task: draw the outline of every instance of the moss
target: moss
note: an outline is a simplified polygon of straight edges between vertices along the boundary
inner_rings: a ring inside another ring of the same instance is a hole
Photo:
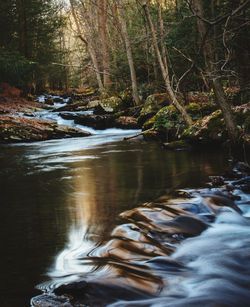
[[[152,117],[144,123],[143,128],[142,126],[142,130],[147,130],[153,127],[154,127],[156,119],[156,116],[154,116]]]
[[[172,105],[162,108],[155,116],[155,122],[154,127],[157,129],[163,128],[168,129],[175,128],[173,127],[179,126],[184,124],[182,117],[173,105]]]
[[[205,103],[199,104],[195,102],[191,102],[193,103],[189,103],[186,107],[187,112],[189,113],[193,120],[197,120],[201,118],[214,112],[217,108],[218,107],[214,104],[210,103]]]
[[[108,98],[100,100],[101,105],[105,108],[108,107],[106,108],[111,108],[115,111],[119,111],[121,107],[122,102],[121,98],[114,96]]]
[[[169,98],[167,94],[165,93],[159,93],[157,94],[153,94],[147,97],[147,98],[141,111],[141,115],[151,114],[155,114],[164,106],[170,103]]]
[[[182,134],[182,138],[187,139],[195,143],[208,144],[212,142],[222,143],[223,142],[227,139],[227,132],[225,128],[224,122],[221,111],[217,110],[211,114],[197,121],[193,126],[186,129],[184,131]]]
[[[123,108],[133,107],[134,105],[134,101],[132,91],[130,88],[128,88],[123,91],[119,92],[118,97],[122,100],[122,104]]]
[[[191,104],[190,102],[186,108],[187,112],[191,114],[195,114],[199,112],[200,112],[201,108],[201,107],[198,103],[192,102]]]

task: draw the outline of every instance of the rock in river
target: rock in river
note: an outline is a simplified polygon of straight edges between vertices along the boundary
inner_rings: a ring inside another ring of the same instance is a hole
[[[95,129],[99,130],[103,130],[105,129],[114,127],[114,117],[111,115],[81,115],[79,114],[74,120],[76,124],[84,125],[85,126],[89,126]]]
[[[82,131],[82,130],[69,127],[68,126],[58,125],[56,123],[46,120],[40,120],[36,119],[24,118],[13,116],[7,115],[5,116],[0,116],[0,141],[1,143],[41,141],[45,140],[62,138],[75,137],[82,137],[91,135],[89,132]]]

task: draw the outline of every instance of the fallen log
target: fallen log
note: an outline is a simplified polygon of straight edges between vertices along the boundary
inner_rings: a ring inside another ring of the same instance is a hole
[[[122,140],[126,141],[140,136],[148,132],[153,130],[153,128],[152,128],[145,130],[135,135],[128,137],[124,137],[124,139]]]

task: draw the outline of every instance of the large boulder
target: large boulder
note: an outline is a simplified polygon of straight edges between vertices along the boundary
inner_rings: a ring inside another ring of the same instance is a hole
[[[102,99],[99,101],[99,105],[101,105],[104,110],[105,108],[109,110],[110,113],[112,109],[113,113],[114,112],[121,110],[122,103],[122,99],[118,97],[115,96],[107,98],[106,99]]]
[[[105,106],[100,103],[100,104],[97,105],[94,109],[94,114],[97,115],[112,114],[114,111],[112,107],[106,106]]]
[[[182,117],[179,111],[172,105],[168,105],[160,109],[154,116],[150,118],[145,122],[143,126],[143,130],[147,130],[153,128],[157,133],[159,138],[163,141],[173,141],[180,138],[183,132],[187,127],[185,122]],[[213,112],[217,107],[213,104],[205,103],[201,105],[194,103],[190,103],[185,107],[187,111],[194,121],[198,120],[204,116]]]
[[[75,123],[78,124],[85,126],[88,126],[98,130],[103,130],[105,129],[114,127],[114,117],[111,115],[82,115],[78,114],[74,119]]]
[[[228,137],[227,130],[226,132],[224,121],[221,110],[217,110],[211,114],[199,120],[190,127],[186,129],[183,133],[183,138],[188,139],[191,143],[196,144],[200,144],[207,145],[211,143],[222,143],[226,141]]]
[[[143,124],[150,118],[156,114],[161,108],[170,104],[171,102],[168,95],[165,93],[156,93],[158,94],[153,94],[147,97],[147,98],[141,110],[140,115],[138,120],[139,124]]]
[[[186,129],[183,133],[182,137],[187,139],[190,142],[194,144],[208,145],[213,144],[222,144],[226,142],[229,137],[221,110],[217,110],[211,114],[202,118],[196,122],[190,127]],[[233,108],[235,120],[240,133],[244,138],[246,142],[250,133],[250,103]]]
[[[116,119],[115,120],[115,126],[116,128],[127,129],[138,129],[139,127],[138,123],[136,118],[131,116],[121,116]]]

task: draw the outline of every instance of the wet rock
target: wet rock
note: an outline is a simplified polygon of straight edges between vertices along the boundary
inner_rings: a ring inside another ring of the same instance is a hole
[[[209,177],[211,181],[211,185],[214,187],[218,187],[224,185],[225,181],[223,177],[221,176],[211,176]]]
[[[227,194],[222,193],[218,194],[213,193],[210,193],[206,194],[202,194],[203,200],[205,205],[207,205],[212,211],[217,212],[219,211],[221,207],[228,207],[233,209],[237,212],[241,214],[243,214],[242,213],[241,209],[237,206],[231,198],[229,194],[225,195]]]
[[[106,306],[110,303],[115,301],[122,297],[125,297],[129,300],[137,299],[142,298],[150,298],[151,296],[144,293],[138,290],[129,285],[118,285],[117,283],[107,282],[105,278],[101,278],[96,281],[81,281],[75,282],[65,285],[60,286],[59,288],[55,289],[55,294],[60,295],[65,294],[69,295],[73,297],[75,301],[79,302],[79,306]]]
[[[129,116],[121,116],[116,119],[114,124],[116,128],[129,129],[138,129],[139,127],[138,123],[136,118]]]
[[[33,113],[25,113],[22,115],[29,117],[35,117],[35,114]]]
[[[0,114],[5,114],[10,113],[8,114],[25,113],[32,113],[46,108],[43,104],[41,107],[41,104],[34,101],[30,101],[26,99],[17,97],[4,97],[0,95]]]
[[[121,111],[115,113],[116,117],[122,116],[126,116],[133,117],[138,119],[138,118],[140,114],[140,112],[142,108],[142,106],[133,106],[135,107],[131,107]]]
[[[26,142],[47,140],[52,139],[74,137],[80,137],[89,136],[91,133],[77,129],[66,126],[58,125],[55,123],[50,121],[18,117],[14,116],[0,116],[0,143],[17,142]]]
[[[69,298],[68,298],[64,296],[58,296],[51,294],[44,294],[35,297],[31,299],[31,306],[34,307],[73,307],[73,305],[71,305]]]
[[[248,163],[242,162],[237,162],[234,167],[233,170],[235,172],[241,175],[241,176],[245,176],[250,175],[250,167]]]
[[[52,97],[53,102],[56,103],[64,103],[64,99],[61,97]]]
[[[94,114],[97,115],[113,114],[114,112],[113,108],[108,106],[105,106],[101,104],[98,104],[94,109]]]
[[[83,111],[88,110],[87,104],[88,106],[88,101],[81,101],[79,102],[74,102],[58,108],[54,109],[53,112],[62,112],[66,111],[71,112]]]
[[[84,278],[80,277],[77,281],[62,285],[55,289],[54,293],[60,298],[64,295],[68,295],[73,306],[129,306],[199,306],[202,298],[204,306],[223,305],[225,299],[224,290],[230,289],[236,284],[235,292],[228,292],[226,305],[235,307],[245,288],[246,297],[241,301],[240,306],[246,306],[249,299],[249,275],[247,270],[249,262],[249,219],[241,215],[241,211],[235,201],[235,196],[221,188],[210,189],[184,190],[175,193],[174,198],[169,195],[164,195],[154,201],[124,212],[119,216],[125,221],[113,230],[109,239],[93,249],[81,262],[82,265],[85,260],[88,265],[92,264],[94,269],[88,274],[84,273]],[[233,182],[234,186],[250,183],[249,176]],[[216,290],[221,287],[221,297],[219,301]],[[187,296],[182,289],[190,289]],[[192,300],[197,290],[196,300]],[[215,183],[221,180],[216,176]],[[48,306],[44,304],[34,306]],[[53,302],[53,293],[50,301]],[[210,292],[207,297],[208,288]],[[209,288],[212,283],[213,288]]]
[[[250,193],[250,176],[246,176],[248,177],[245,177],[241,179],[231,182],[231,185],[233,185],[235,189],[236,188],[239,189],[247,193]]]
[[[70,120],[74,120],[78,118],[79,114],[76,112],[62,112],[64,113],[59,113],[59,117],[60,115],[63,119]]]
[[[76,124],[79,124],[84,126],[88,126],[98,130],[103,130],[105,129],[114,127],[114,117],[111,115],[78,115],[74,120]]]
[[[53,98],[49,97],[47,98],[45,98],[44,103],[48,105],[52,105],[50,106],[54,105],[54,101]]]

